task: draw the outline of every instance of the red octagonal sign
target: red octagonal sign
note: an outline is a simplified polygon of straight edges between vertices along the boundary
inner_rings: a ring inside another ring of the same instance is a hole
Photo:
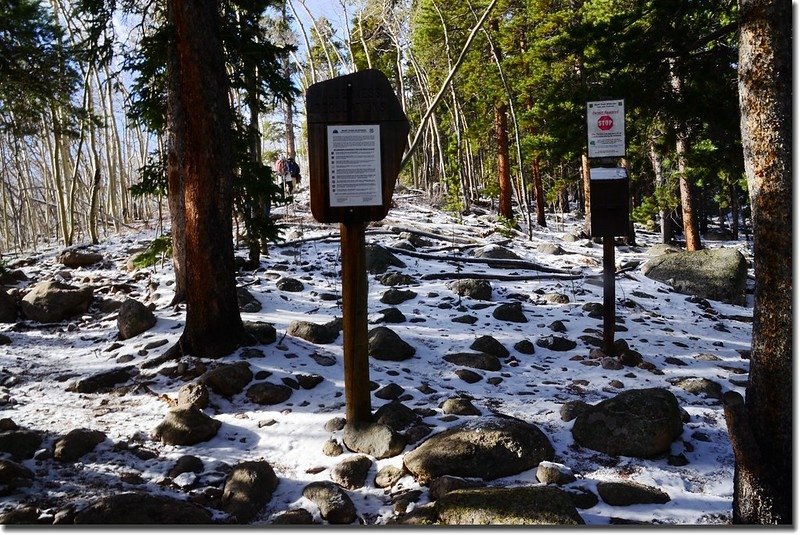
[[[613,126],[613,118],[608,115],[603,115],[598,118],[597,124],[599,129],[605,131],[610,130]]]

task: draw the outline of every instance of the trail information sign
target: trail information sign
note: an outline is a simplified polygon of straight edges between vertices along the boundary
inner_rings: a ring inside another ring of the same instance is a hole
[[[389,81],[380,70],[371,69],[339,77],[314,84],[307,89],[306,108],[308,122],[309,172],[312,213],[316,220],[325,223],[369,222],[383,219],[388,213],[409,130],[409,123]]]
[[[624,157],[626,153],[625,134],[625,118],[624,99],[596,101],[587,102],[587,120],[588,158]]]

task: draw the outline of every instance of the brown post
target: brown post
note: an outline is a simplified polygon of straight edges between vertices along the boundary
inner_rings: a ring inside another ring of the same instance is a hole
[[[369,381],[368,343],[367,328],[367,300],[368,286],[366,273],[365,240],[365,222],[360,222],[340,224],[342,268],[343,336],[343,351],[346,417],[348,423],[360,423],[372,421]]]
[[[616,353],[614,345],[615,309],[615,260],[614,237],[606,234],[603,238],[603,282],[604,286],[603,299],[603,350],[606,355],[614,357]]]

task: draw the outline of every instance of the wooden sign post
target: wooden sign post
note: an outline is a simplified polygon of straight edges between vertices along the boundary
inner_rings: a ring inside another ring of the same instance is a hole
[[[367,300],[368,286],[366,273],[365,222],[382,220],[388,213],[409,130],[409,123],[387,77],[378,70],[371,69],[317,83],[309,87],[306,95],[309,145],[309,178],[312,213],[316,220],[325,223],[340,223],[342,268],[343,346],[346,417],[348,423],[367,422],[372,420],[370,397],[367,328]]]
[[[615,260],[614,237],[628,234],[629,216],[628,176],[626,169],[616,166],[616,159],[626,155],[624,100],[616,99],[587,102],[587,141],[590,164],[590,233],[592,237],[603,237],[603,352],[609,356],[615,356],[616,351],[614,343],[615,321]]]

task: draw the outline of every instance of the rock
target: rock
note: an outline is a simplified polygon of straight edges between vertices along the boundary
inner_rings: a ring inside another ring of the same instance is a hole
[[[479,248],[474,251],[475,258],[493,259],[516,260],[520,260],[521,258],[511,250],[495,244],[490,244],[480,248]]]
[[[157,319],[151,310],[143,304],[133,299],[126,299],[119,308],[117,319],[117,325],[119,332],[119,338],[122,340],[130,339],[150,329],[157,323]]]
[[[296,279],[288,277],[282,277],[276,281],[276,287],[282,291],[295,293],[304,291],[305,287],[303,283]]]
[[[712,299],[733,304],[744,304],[747,275],[747,261],[739,251],[733,248],[718,248],[667,254],[650,259],[642,267],[643,274],[652,279],[669,284],[679,293],[699,296],[706,299]]]
[[[423,484],[439,476],[446,475],[465,477],[478,477],[489,480],[516,474],[534,467],[544,460],[553,460],[554,450],[548,438],[535,425],[513,418],[494,415],[469,421],[432,436],[403,458],[404,466]]]
[[[673,385],[684,390],[689,393],[697,395],[703,395],[708,398],[722,400],[722,386],[718,383],[709,379],[690,377],[688,378],[676,378],[669,381]]]
[[[274,326],[268,323],[259,321],[252,322],[250,321],[244,321],[243,324],[246,332],[250,335],[260,344],[270,344],[276,342],[276,330]]]
[[[563,337],[553,335],[549,335],[537,339],[536,344],[538,346],[553,351],[570,351],[576,348],[577,344],[576,342]]]
[[[565,325],[562,321],[558,320],[552,322],[551,323],[548,327],[553,331],[556,332],[566,332],[567,330],[566,326]]]
[[[397,324],[406,322],[406,318],[404,314],[398,309],[394,307],[389,307],[378,312],[383,316],[376,322],[389,323],[393,323]]]
[[[93,296],[93,290],[89,287],[80,288],[56,281],[44,281],[34,286],[32,290],[25,295],[21,301],[22,312],[30,320],[43,323],[49,323],[58,322],[69,319],[87,312]]]
[[[427,436],[432,432],[432,428],[425,424],[418,424],[410,426],[405,432],[404,435],[408,444],[411,445],[415,444]]]
[[[395,400],[380,407],[375,413],[374,418],[377,423],[386,425],[395,431],[399,432],[404,430],[410,426],[419,422],[420,418],[418,414],[406,406],[401,402]]]
[[[562,464],[546,461],[539,462],[537,469],[537,479],[544,484],[549,484],[564,485],[576,481],[576,479],[570,468]]]
[[[16,321],[18,316],[17,301],[10,295],[4,289],[0,288],[0,323],[12,323]]]
[[[643,458],[651,458],[669,452],[671,443],[682,433],[681,411],[675,396],[666,389],[658,388],[628,390],[588,408],[578,415],[572,430],[574,439],[582,446],[611,455],[622,455]]]
[[[609,505],[618,506],[625,506],[637,504],[663,504],[671,501],[669,495],[659,489],[630,481],[621,481],[617,482],[599,482],[597,485],[597,490],[602,500]]]
[[[405,389],[395,383],[391,383],[373,392],[374,396],[379,399],[388,400],[394,400],[401,396],[404,393]]]
[[[212,516],[203,508],[195,504],[166,496],[135,492],[129,493],[115,494],[98,499],[85,509],[77,512],[74,519],[74,524],[114,524],[118,525],[127,524],[171,525],[180,524],[213,524]]]
[[[326,456],[331,457],[335,457],[341,455],[344,451],[343,446],[335,439],[331,438],[323,444],[322,453]]]
[[[106,439],[105,433],[96,430],[82,429],[74,429],[55,442],[53,455],[54,459],[63,462],[77,462],[81,457],[94,450],[95,447]]]
[[[599,497],[592,492],[582,487],[571,487],[573,488],[566,489],[572,501],[577,508],[582,509],[589,509],[595,506],[599,503]]]
[[[374,274],[378,274],[386,272],[389,266],[401,268],[405,268],[406,264],[401,261],[393,254],[380,245],[374,244],[367,244],[365,249],[366,255],[366,267],[368,272]]]
[[[209,395],[207,387],[203,384],[189,383],[181,387],[178,392],[178,396],[177,405],[180,407],[194,407],[201,410],[207,407],[209,403]]]
[[[589,302],[591,303],[586,303],[582,306],[582,310],[587,313],[589,317],[597,319],[603,319],[604,308],[601,303]]]
[[[457,398],[452,398],[445,400],[441,406],[444,414],[466,415],[479,416],[482,414],[480,410],[475,407],[469,399],[459,397]]]
[[[438,499],[435,506],[440,523],[450,525],[551,525],[556,526],[585,524],[567,493],[555,487],[543,486],[534,487],[464,489],[451,492]]]
[[[410,285],[417,284],[417,281],[412,277],[408,275],[396,272],[389,272],[391,273],[386,273],[380,277],[380,284],[387,286],[405,286]]]
[[[569,296],[565,294],[561,293],[548,293],[543,296],[546,302],[550,304],[569,304],[570,300]]]
[[[259,300],[252,295],[245,287],[237,287],[236,289],[238,306],[239,310],[246,313],[254,313],[258,312],[262,309],[262,305]]]
[[[731,231],[725,228],[720,228],[718,229],[708,229],[702,237],[707,241],[733,241],[733,235]]]
[[[529,355],[535,354],[535,347],[533,343],[529,340],[525,339],[518,342],[514,345],[514,349],[520,353],[524,354]]]
[[[297,509],[292,509],[278,514],[273,517],[272,522],[273,525],[310,525],[315,523],[313,516],[310,512],[305,509],[299,508]]]
[[[415,348],[403,340],[392,330],[387,327],[379,326],[370,330],[368,334],[368,355],[378,360],[391,361],[401,361],[406,360],[414,356],[416,352]]]
[[[19,426],[10,418],[5,417],[0,419],[0,432],[10,431],[14,431],[19,430]]]
[[[446,494],[455,490],[478,488],[484,488],[486,485],[483,481],[452,476],[445,475],[435,478],[429,485],[429,496],[431,500],[437,500]]]
[[[57,256],[56,261],[66,267],[71,268],[87,267],[100,262],[103,260],[103,255],[99,253],[79,248],[71,248],[63,251]]]
[[[459,279],[448,284],[448,288],[460,296],[468,297],[472,299],[488,301],[492,301],[492,289],[491,285],[488,281],[479,279]]]
[[[39,519],[40,513],[39,509],[35,506],[31,505],[23,505],[16,509],[9,510],[9,511],[0,515],[0,524],[5,525],[23,525],[42,524]]]
[[[415,292],[410,290],[400,290],[392,288],[384,292],[379,302],[390,305],[397,305],[409,300],[413,299],[419,295]]]
[[[512,302],[510,303],[505,303],[500,305],[493,311],[492,316],[496,319],[504,321],[519,323],[527,323],[528,320],[523,311],[521,302]]]
[[[465,369],[459,369],[454,372],[457,377],[469,384],[473,384],[478,382],[482,380],[483,376],[471,370]]]
[[[77,381],[68,386],[66,390],[71,392],[84,393],[95,393],[109,389],[115,385],[127,382],[132,378],[135,368],[131,367],[125,367],[99,373]]]
[[[489,371],[501,371],[501,364],[498,358],[492,355],[485,353],[454,353],[443,356],[444,360],[454,365]]]
[[[309,390],[314,388],[323,382],[324,378],[320,375],[316,374],[301,374],[294,375],[300,387],[306,390]]]
[[[400,240],[393,243],[392,247],[399,249],[407,250],[412,251],[416,251],[416,247],[408,240]]]
[[[272,495],[278,484],[278,479],[271,465],[265,461],[247,461],[235,465],[225,482],[221,504],[222,510],[235,517],[238,522],[244,524],[250,522],[261,512],[272,497]]]
[[[253,374],[248,364],[242,361],[231,364],[222,364],[209,371],[200,378],[201,382],[214,392],[219,395],[229,399],[243,391],[245,387],[253,380]]]
[[[8,486],[14,488],[21,486],[27,486],[26,481],[30,481],[34,479],[34,474],[32,471],[25,467],[12,461],[0,459],[0,485]]]
[[[246,397],[252,402],[261,405],[274,405],[282,403],[286,401],[291,397],[293,390],[288,386],[281,384],[276,384],[268,382],[261,382],[253,385],[246,391]]]
[[[169,477],[174,478],[184,473],[190,473],[201,474],[204,469],[204,465],[201,459],[193,455],[182,455],[176,462],[172,469],[168,473]]]
[[[374,482],[376,487],[385,489],[393,487],[403,476],[405,472],[401,469],[393,466],[384,466],[377,472]]]
[[[580,400],[572,400],[563,404],[560,409],[560,414],[562,421],[568,422],[575,419],[581,414],[590,409],[592,406]]]
[[[378,459],[393,457],[401,453],[406,445],[405,438],[387,425],[379,423],[349,423],[344,426],[343,440],[346,447],[353,452],[368,454]]]
[[[320,481],[307,485],[303,490],[302,495],[311,501],[319,508],[322,518],[333,524],[351,524],[356,520],[357,516],[355,506],[350,498],[342,488],[332,482]]]
[[[330,477],[333,482],[348,490],[355,490],[361,488],[365,485],[368,472],[372,466],[372,460],[365,455],[359,454],[348,458],[338,464],[331,470]]]
[[[539,253],[551,255],[561,255],[566,254],[564,250],[559,244],[551,243],[542,243],[536,248]]]
[[[339,337],[339,333],[341,329],[341,322],[336,320],[327,324],[322,325],[300,320],[296,320],[291,322],[287,330],[287,334],[300,338],[314,344],[328,344],[332,343]]]
[[[502,359],[510,356],[510,352],[498,341],[490,335],[485,335],[478,338],[470,345],[470,349],[488,354]]]
[[[221,426],[221,422],[208,416],[195,407],[177,407],[169,411],[165,419],[153,430],[153,435],[156,440],[161,440],[164,444],[177,445],[192,445],[209,440],[215,436]]]
[[[9,453],[14,460],[32,459],[35,453],[39,448],[42,442],[42,437],[39,432],[28,430],[14,430],[0,433],[0,452]]]
[[[342,430],[346,424],[345,418],[339,417],[335,417],[328,420],[325,424],[324,429],[329,432],[333,432]]]

